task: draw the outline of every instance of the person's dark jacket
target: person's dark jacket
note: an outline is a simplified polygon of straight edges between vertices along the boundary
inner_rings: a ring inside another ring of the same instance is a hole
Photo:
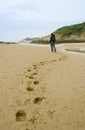
[[[50,38],[50,43],[53,42],[55,42],[56,41],[55,36],[53,33]]]

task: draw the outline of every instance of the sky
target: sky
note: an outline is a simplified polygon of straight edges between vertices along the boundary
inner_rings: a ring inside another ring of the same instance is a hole
[[[0,0],[0,41],[19,41],[27,37],[40,37],[48,35],[59,28],[63,27],[64,26],[80,23],[85,22],[85,0]]]

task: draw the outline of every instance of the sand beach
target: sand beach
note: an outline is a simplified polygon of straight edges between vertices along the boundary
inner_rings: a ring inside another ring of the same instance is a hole
[[[85,51],[85,43],[72,43],[68,44],[63,44],[59,46],[56,45],[56,48],[57,52],[53,54],[50,50],[50,47],[31,46],[24,45],[26,46],[20,45],[15,44],[13,45],[1,45],[0,43],[0,130],[85,130],[85,53],[72,51],[72,49],[77,49],[81,48]],[[71,48],[71,51],[69,51],[63,50],[69,48]]]

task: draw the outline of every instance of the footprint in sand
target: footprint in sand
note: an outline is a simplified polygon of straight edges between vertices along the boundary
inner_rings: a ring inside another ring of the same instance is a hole
[[[27,89],[27,91],[33,92],[34,90],[34,88],[30,87],[25,88]]]
[[[27,78],[30,76],[26,75],[26,79]]]
[[[34,79],[33,75],[31,75],[30,74],[29,79]]]
[[[46,98],[44,97],[36,97],[33,101],[34,104],[38,104],[39,103],[44,99]]]
[[[35,72],[31,75],[37,75],[39,73]]]
[[[65,59],[65,57],[62,57],[58,59],[60,60],[60,61]]]
[[[30,72],[33,70],[29,69],[26,71]]]
[[[62,58],[59,58],[59,60],[62,60]]]
[[[58,59],[60,60],[64,60],[68,57],[66,56],[61,55],[63,56]]]
[[[44,62],[40,62],[40,65],[44,65]]]
[[[16,117],[16,121],[25,121],[26,119],[26,112],[23,110],[19,110],[18,112],[17,110]]]
[[[37,75],[39,73],[35,72],[29,76],[29,79],[34,79],[34,75]]]
[[[33,82],[33,84],[38,85],[39,84],[39,80],[38,82],[37,80]]]
[[[33,65],[33,69],[37,69],[38,65]]]
[[[56,62],[56,60],[52,60],[49,62]]]

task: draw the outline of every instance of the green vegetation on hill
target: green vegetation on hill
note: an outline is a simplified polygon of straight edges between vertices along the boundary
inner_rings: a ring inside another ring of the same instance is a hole
[[[85,33],[85,21],[84,23],[72,25],[71,26],[67,26],[60,28],[54,32],[56,35],[61,35],[61,37],[67,37],[73,35],[78,35],[79,36],[83,34],[81,33]]]

